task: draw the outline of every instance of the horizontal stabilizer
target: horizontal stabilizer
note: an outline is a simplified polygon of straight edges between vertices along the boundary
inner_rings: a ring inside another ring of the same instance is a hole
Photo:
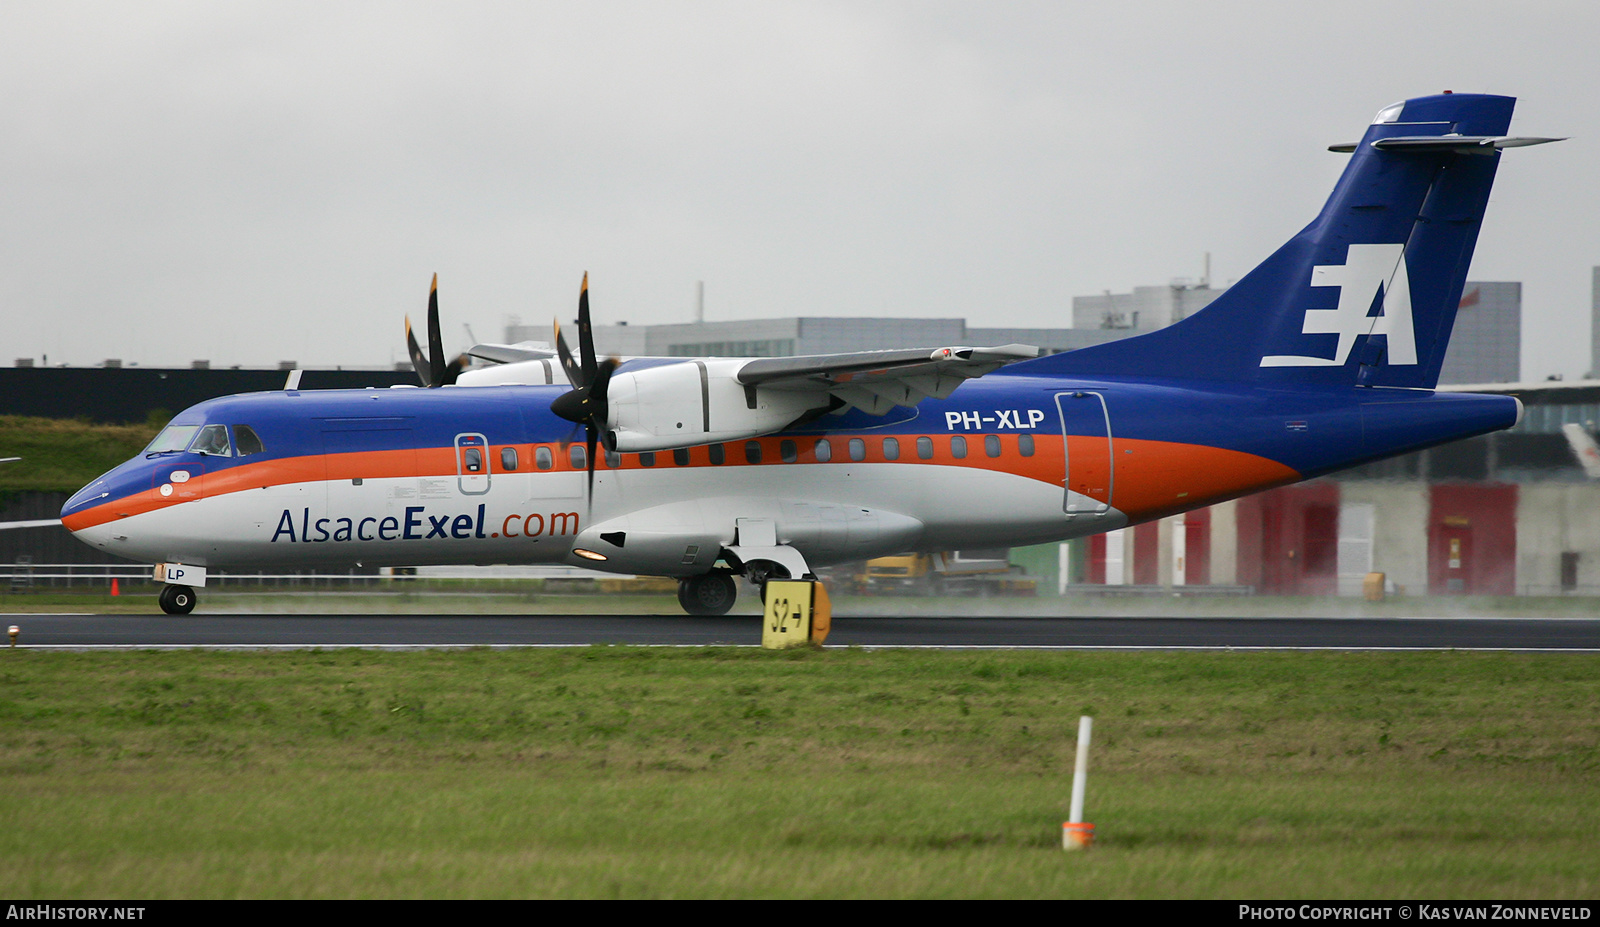
[[[1442,136],[1405,136],[1379,139],[1370,143],[1374,148],[1387,151],[1428,153],[1449,152],[1486,155],[1505,148],[1527,147],[1566,140],[1566,138],[1535,137],[1479,136],[1446,135]],[[1330,151],[1341,153],[1354,153],[1359,143],[1352,142],[1328,146]]]

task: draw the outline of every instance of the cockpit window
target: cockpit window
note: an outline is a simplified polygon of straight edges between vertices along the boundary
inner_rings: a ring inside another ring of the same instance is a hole
[[[249,425],[232,425],[236,455],[241,457],[264,452],[264,445],[255,431]]]
[[[191,439],[200,426],[193,424],[182,425],[176,424],[170,424],[161,431],[145,450],[147,457],[159,454],[180,452],[189,446]]]
[[[226,426],[218,424],[214,424],[203,427],[190,447],[192,453],[204,454],[212,456],[233,456]]]

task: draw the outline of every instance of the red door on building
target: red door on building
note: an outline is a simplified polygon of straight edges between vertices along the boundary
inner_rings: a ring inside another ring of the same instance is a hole
[[[1443,562],[1437,566],[1439,581],[1443,587],[1437,591],[1447,594],[1465,594],[1471,591],[1470,584],[1472,573],[1472,536],[1470,527],[1444,526],[1440,531],[1438,550],[1443,556]]]
[[[1291,594],[1309,595],[1331,595],[1337,592],[1337,562],[1339,519],[1339,507],[1335,504],[1313,503],[1305,505],[1302,512],[1301,541],[1303,560],[1297,580],[1297,590]]]
[[[1337,589],[1338,518],[1341,488],[1333,482],[1314,482],[1285,487],[1241,499],[1238,506],[1239,582],[1266,594],[1295,595],[1333,594]]]
[[[1517,486],[1504,484],[1459,484],[1431,486],[1428,539],[1428,580],[1430,594],[1513,595],[1515,588]]]

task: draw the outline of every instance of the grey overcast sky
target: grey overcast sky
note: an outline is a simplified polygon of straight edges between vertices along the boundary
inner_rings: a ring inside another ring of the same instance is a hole
[[[439,272],[447,347],[500,338],[508,316],[539,324],[570,317],[586,269],[597,323],[689,321],[696,280],[705,280],[709,320],[804,315],[965,317],[976,325],[1069,326],[1071,297],[1200,276],[1206,251],[1218,282],[1239,278],[1314,216],[1345,161],[1325,146],[1353,139],[1386,103],[1446,89],[1518,96],[1514,133],[1574,138],[1504,157],[1471,277],[1524,282],[1523,377],[1589,370],[1590,267],[1599,264],[1600,3],[1584,2],[1315,2],[756,2],[114,2],[0,2],[0,363],[19,356],[88,366],[111,356],[146,365],[386,364],[404,358],[402,315],[424,316],[430,274]]]

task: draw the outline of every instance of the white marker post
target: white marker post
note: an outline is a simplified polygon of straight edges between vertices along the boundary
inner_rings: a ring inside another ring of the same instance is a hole
[[[1081,716],[1079,726],[1075,767],[1069,821],[1063,824],[1063,849],[1068,850],[1079,850],[1087,848],[1093,842],[1094,824],[1083,822],[1083,809],[1086,786],[1089,749],[1092,725],[1092,717]]]

